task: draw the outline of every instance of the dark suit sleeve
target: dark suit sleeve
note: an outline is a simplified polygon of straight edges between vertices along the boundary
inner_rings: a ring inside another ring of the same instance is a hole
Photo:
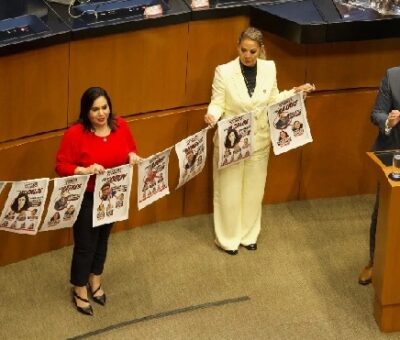
[[[385,127],[385,123],[388,117],[389,112],[393,109],[393,104],[392,95],[389,82],[388,71],[385,76],[381,83],[378,94],[371,116],[371,120],[373,124],[377,125],[382,133],[384,133]]]

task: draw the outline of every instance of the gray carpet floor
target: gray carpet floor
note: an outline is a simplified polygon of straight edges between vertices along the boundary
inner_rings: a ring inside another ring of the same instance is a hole
[[[111,236],[103,286],[107,294],[107,306],[94,305],[95,316],[90,317],[79,314],[73,309],[68,282],[71,247],[55,251],[0,268],[0,339],[278,339],[400,339],[400,333],[384,334],[380,332],[373,317],[373,286],[362,287],[357,282],[357,277],[368,256],[368,238],[369,220],[374,198],[369,195],[295,202],[265,206],[263,210],[263,227],[259,240],[259,250],[252,252],[242,248],[237,256],[230,256],[218,250],[213,243],[212,214],[154,224],[124,232],[116,233]]]

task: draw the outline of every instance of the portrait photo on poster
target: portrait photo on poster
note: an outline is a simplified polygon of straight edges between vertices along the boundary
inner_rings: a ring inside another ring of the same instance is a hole
[[[220,169],[224,168],[241,161],[251,156],[253,152],[253,142],[254,130],[253,113],[249,112],[227,119],[222,120],[218,122],[218,129],[219,161],[218,165]]]

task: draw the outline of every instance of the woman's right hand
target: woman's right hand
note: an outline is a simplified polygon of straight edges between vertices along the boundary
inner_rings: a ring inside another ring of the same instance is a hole
[[[214,116],[210,114],[206,114],[204,117],[204,119],[205,123],[212,127],[213,126],[215,125],[216,121]]]
[[[77,167],[75,170],[75,174],[80,175],[103,174],[105,170],[103,166],[96,163],[95,163],[87,167]]]
[[[103,174],[105,170],[103,166],[96,163],[95,163],[90,166],[89,166],[88,170],[89,168],[89,173],[92,174]]]
[[[308,93],[312,92],[316,90],[316,88],[314,84],[312,84],[306,83],[301,85],[297,87],[295,87],[293,88],[296,94],[297,93],[303,91],[304,93]]]
[[[392,128],[397,125],[400,121],[400,111],[398,110],[393,110],[389,113],[388,117],[387,122],[389,128]]]
[[[144,159],[136,154],[137,153],[132,152],[128,154],[129,160],[129,162],[127,162],[131,165],[134,165],[139,163]]]

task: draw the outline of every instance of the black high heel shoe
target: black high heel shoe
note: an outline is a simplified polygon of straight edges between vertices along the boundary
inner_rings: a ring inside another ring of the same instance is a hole
[[[222,249],[224,252],[230,255],[236,255],[238,254],[238,250],[230,250]]]
[[[92,299],[93,299],[93,301],[103,306],[105,305],[106,301],[106,294],[104,293],[100,296],[95,296],[96,293],[101,289],[101,285],[94,291],[92,291],[90,284],[88,284]]]
[[[218,248],[228,254],[233,256],[238,254],[238,250],[228,250],[223,248],[220,244],[216,238],[214,241],[214,242],[217,247]]]
[[[248,250],[253,251],[257,250],[257,245],[255,242],[254,244],[244,245],[242,246]]]
[[[78,306],[76,299],[78,299],[84,302],[89,303],[89,301],[88,300],[81,297],[77,294],[75,290],[73,290],[73,297],[72,299],[75,306],[78,311],[83,314],[92,316],[93,314],[93,310],[91,305],[89,304],[90,305],[86,307],[82,307]]]

